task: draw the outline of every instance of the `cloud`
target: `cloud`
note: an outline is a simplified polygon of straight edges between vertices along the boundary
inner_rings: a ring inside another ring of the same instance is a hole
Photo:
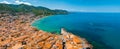
[[[1,3],[10,4],[12,4],[6,1],[4,1],[0,2]]]
[[[13,4],[17,4],[21,4],[32,5],[32,4],[28,2],[24,2],[19,0],[15,0]],[[7,1],[5,0],[1,2],[0,3],[11,4],[13,3],[11,3]]]
[[[32,4],[27,2],[23,2],[19,0],[16,0],[15,3],[16,4],[21,4],[32,5]]]

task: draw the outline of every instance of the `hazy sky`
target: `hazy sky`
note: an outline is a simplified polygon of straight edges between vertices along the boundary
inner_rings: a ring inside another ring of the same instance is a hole
[[[51,9],[63,9],[71,11],[76,11],[91,12],[120,12],[120,0],[0,0],[0,3],[17,4],[22,4],[22,3],[30,5],[38,6],[42,6],[47,7]]]

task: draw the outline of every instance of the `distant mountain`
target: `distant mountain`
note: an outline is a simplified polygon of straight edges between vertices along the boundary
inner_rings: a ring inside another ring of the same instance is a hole
[[[7,4],[0,3],[0,12],[7,12],[14,13],[18,12],[27,13],[34,13],[36,15],[48,15],[61,14],[66,14],[69,13],[65,10],[52,10],[48,8],[40,6],[38,7],[28,5],[22,4],[19,5]]]

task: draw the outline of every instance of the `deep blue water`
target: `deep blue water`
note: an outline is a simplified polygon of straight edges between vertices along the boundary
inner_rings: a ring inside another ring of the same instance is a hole
[[[36,27],[38,29],[45,30],[43,31],[51,32],[55,33],[55,32],[59,33],[60,29],[60,28],[64,28],[69,31],[76,35],[86,38],[92,45],[93,43],[94,49],[119,49],[120,49],[119,46],[120,48],[120,13],[87,13],[77,12],[73,12],[75,13],[71,13],[67,15],[58,15],[50,16],[37,20],[36,21],[32,23],[32,26]]]

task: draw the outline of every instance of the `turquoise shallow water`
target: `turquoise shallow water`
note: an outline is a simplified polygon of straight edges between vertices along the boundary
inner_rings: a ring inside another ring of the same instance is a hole
[[[77,12],[73,12],[75,13],[71,13],[67,15],[58,15],[50,16],[37,20],[36,21],[32,23],[32,26],[45,31],[55,33],[57,32],[58,33],[60,32],[60,28],[64,28],[69,31],[76,35],[81,36],[85,38],[92,44],[93,44],[94,48],[95,49],[119,49],[120,45],[120,13],[87,13]]]

